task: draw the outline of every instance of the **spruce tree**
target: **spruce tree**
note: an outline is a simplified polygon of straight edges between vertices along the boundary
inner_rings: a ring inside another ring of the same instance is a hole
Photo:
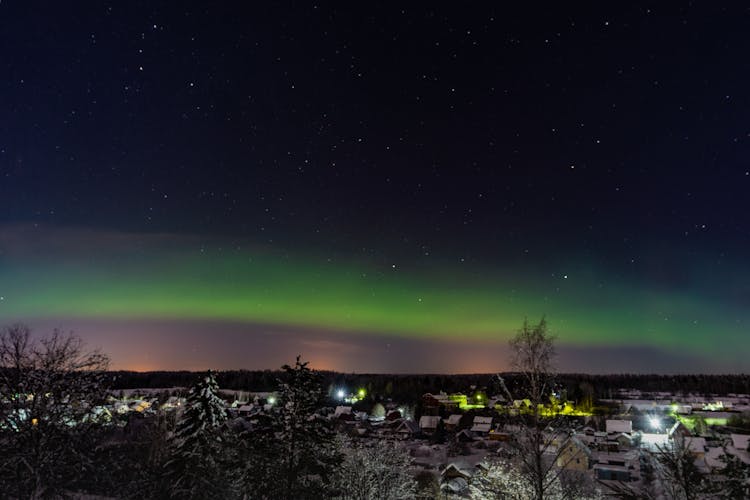
[[[191,389],[188,396],[185,410],[177,426],[173,440],[173,456],[167,465],[167,473],[170,480],[172,496],[180,498],[224,498],[230,496],[231,485],[227,479],[223,465],[226,459],[224,454],[227,449],[223,437],[223,425],[227,419],[224,403],[218,396],[218,386],[213,374],[209,370]]]
[[[318,498],[329,496],[329,478],[334,466],[341,461],[334,442],[334,433],[329,421],[317,413],[324,401],[322,385],[318,375],[307,366],[308,362],[301,362],[298,355],[294,368],[286,364],[283,368],[286,377],[280,383],[276,437],[281,457],[279,472],[279,490],[274,496],[287,499]]]

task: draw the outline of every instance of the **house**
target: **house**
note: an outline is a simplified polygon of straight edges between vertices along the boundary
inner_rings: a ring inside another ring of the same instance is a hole
[[[606,420],[606,432],[609,434],[616,434],[623,433],[632,434],[632,421],[628,420],[616,420]]]
[[[639,479],[640,465],[637,449],[625,452],[603,453],[597,454],[597,462],[593,467],[597,479],[602,480],[631,481]]]
[[[618,445],[618,449],[627,449],[632,447],[633,438],[630,434],[624,433],[620,433],[612,437],[611,441],[615,441]]]
[[[595,431],[593,437],[593,442],[598,443],[604,443],[608,440],[608,436],[606,432],[600,431]]]
[[[556,462],[558,467],[569,470],[580,471],[587,471],[592,461],[592,452],[585,443],[574,436],[566,440],[563,444],[558,453]]]
[[[422,396],[423,405],[427,408],[437,408],[441,406],[450,409],[454,409],[459,407],[463,407],[467,405],[467,396],[463,394],[459,393],[448,395],[444,393],[435,394],[427,393]]]
[[[692,406],[690,405],[681,404],[679,405],[674,405],[674,410],[676,414],[685,415],[689,415],[692,411]]]
[[[746,451],[746,452],[750,451],[750,435],[732,433],[730,436],[732,443],[732,447],[739,451]]]
[[[444,421],[446,429],[450,431],[456,430],[463,415],[459,414],[452,414],[446,419]]]
[[[468,481],[473,477],[474,473],[474,469],[468,464],[464,462],[453,462],[446,466],[446,467],[441,473],[441,477],[443,481],[454,478],[462,478]]]
[[[488,399],[486,407],[488,408],[495,409],[500,409],[504,408],[506,404],[506,400],[502,397],[500,396],[496,396]]]
[[[668,445],[669,441],[668,435],[665,433],[641,433],[641,446],[645,449],[652,452],[658,453]]]
[[[447,493],[451,495],[463,495],[468,489],[468,482],[466,479],[459,477],[455,478],[449,479],[441,483],[440,487],[441,491]]]
[[[474,441],[474,438],[472,433],[467,429],[464,429],[456,433],[455,438],[457,441],[462,442],[470,442]]]
[[[474,416],[473,424],[470,430],[475,433],[480,434],[486,434],[490,432],[492,425],[493,417]]]
[[[596,479],[605,481],[606,480],[628,482],[632,480],[631,471],[626,467],[617,465],[596,463],[593,467]]]
[[[396,427],[395,432],[399,439],[407,439],[411,438],[420,434],[420,429],[419,425],[415,422],[411,420],[402,420],[400,424]]]
[[[509,441],[510,439],[510,434],[511,433],[494,430],[490,430],[488,436],[491,441]]]
[[[237,412],[240,417],[244,417],[252,415],[254,412],[255,407],[252,403],[247,405],[243,405],[238,408]]]
[[[419,426],[420,430],[425,433],[434,433],[437,429],[440,423],[441,419],[439,416],[430,416],[424,415],[420,417]]]
[[[334,419],[345,419],[349,420],[350,419],[354,419],[354,415],[352,413],[352,406],[336,406],[333,416]]]

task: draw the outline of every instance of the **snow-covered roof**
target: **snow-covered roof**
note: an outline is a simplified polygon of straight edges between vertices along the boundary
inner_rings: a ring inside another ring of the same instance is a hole
[[[475,416],[473,420],[473,424],[491,424],[493,419],[492,417],[476,416]]]
[[[335,409],[334,413],[334,417],[338,417],[344,414],[351,414],[352,412],[352,407],[350,406],[337,406]]]
[[[447,465],[445,469],[441,472],[441,476],[445,478],[452,477],[462,477],[468,480],[474,475],[474,469],[468,463],[464,462],[454,462]]]
[[[491,424],[489,423],[480,423],[476,424],[476,423],[472,426],[471,431],[473,432],[484,433],[488,433],[491,429]]]
[[[704,453],[706,448],[706,442],[705,438],[701,437],[685,437],[685,445],[687,449],[691,452],[696,453]]]
[[[442,483],[440,487],[442,491],[446,491],[455,494],[460,494],[468,489],[468,482],[464,478],[460,477],[456,477]]]
[[[590,449],[586,443],[579,439],[579,436],[572,436],[564,443],[563,447],[570,445],[575,446],[578,451],[576,454],[581,453],[585,454],[588,458],[592,458],[592,453]]]
[[[649,450],[654,452],[658,451],[658,447],[665,447],[668,443],[668,434],[652,433],[642,433],[641,438],[641,443],[643,447]]]
[[[417,423],[411,420],[402,420],[396,429],[396,432],[400,432],[417,433],[420,429]]]
[[[602,452],[596,453],[596,456],[598,463],[604,464],[616,462],[635,463],[638,459],[638,450],[629,450],[627,451]]]
[[[424,429],[436,429],[439,424],[440,420],[440,416],[421,416],[419,423],[419,428]]]
[[[750,451],[749,449],[750,443],[750,435],[732,433],[731,436],[732,441],[732,445],[735,449],[740,450]]]
[[[628,420],[617,420],[614,419],[610,420],[606,420],[606,433],[632,433],[632,421]]]
[[[462,416],[463,415],[457,414],[453,414],[448,417],[448,419],[445,419],[445,423],[451,425],[458,425]]]
[[[460,439],[472,441],[474,438],[469,430],[465,429],[462,430],[455,434],[456,439]]]

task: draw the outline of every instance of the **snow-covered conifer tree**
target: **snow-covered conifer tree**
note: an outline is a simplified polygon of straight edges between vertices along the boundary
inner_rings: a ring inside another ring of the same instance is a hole
[[[307,366],[308,362],[302,362],[298,356],[294,367],[287,365],[283,367],[285,378],[280,381],[278,411],[276,422],[276,437],[281,457],[279,472],[280,490],[276,494],[283,498],[305,498],[327,496],[329,477],[334,467],[340,460],[334,444],[334,434],[330,422],[318,414],[318,410],[322,407],[324,395],[319,376]]]
[[[172,496],[182,498],[210,498],[227,497],[231,488],[223,466],[225,447],[222,424],[226,422],[226,411],[224,403],[218,395],[218,387],[213,373],[207,372],[191,389],[187,399],[186,408],[177,426],[173,440],[173,455],[167,466]]]

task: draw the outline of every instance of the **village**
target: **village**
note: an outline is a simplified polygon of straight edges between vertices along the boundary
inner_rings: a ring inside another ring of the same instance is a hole
[[[543,443],[545,458],[553,462],[555,470],[575,475],[603,492],[639,491],[650,488],[658,478],[652,458],[674,449],[677,444],[685,449],[699,473],[721,480],[723,471],[731,459],[750,467],[750,429],[732,424],[746,422],[750,409],[750,394],[708,395],[678,395],[666,392],[646,393],[631,389],[620,389],[615,398],[598,401],[596,411],[585,411],[576,407],[574,402],[553,400],[539,409],[539,415],[556,422],[556,428],[545,428]],[[524,431],[517,417],[531,413],[528,400],[509,400],[470,388],[464,393],[426,393],[413,405],[373,397],[364,390],[336,389],[329,396],[330,406],[320,412],[340,433],[360,441],[391,441],[400,443],[411,457],[411,473],[417,478],[434,480],[445,497],[468,497],[472,481],[486,472],[488,463],[499,457],[511,456],[514,440]],[[185,406],[184,389],[172,388],[122,391],[97,411],[101,416],[128,429],[161,413],[178,415]],[[276,392],[222,391],[227,413],[233,424],[251,429],[259,417],[273,408],[277,401]]]

